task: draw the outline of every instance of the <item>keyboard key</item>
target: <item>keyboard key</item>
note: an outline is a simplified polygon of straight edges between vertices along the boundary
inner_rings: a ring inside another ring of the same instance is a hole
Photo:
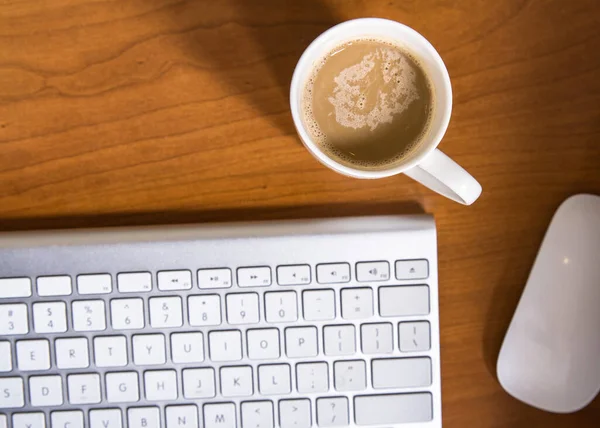
[[[150,323],[153,328],[171,328],[183,326],[183,315],[182,302],[180,297],[158,297],[149,299]]]
[[[82,411],[76,410],[71,411],[56,411],[52,412],[50,418],[51,422],[50,426],[60,428],[85,428],[84,421],[84,416]]]
[[[86,274],[84,275],[79,275],[77,278],[77,285],[79,295],[100,294],[107,294],[112,292],[112,280],[110,274]]]
[[[75,331],[101,331],[106,329],[105,304],[103,300],[89,300],[85,301],[77,301],[72,303],[72,307],[73,327]]]
[[[350,265],[347,263],[332,263],[328,264],[323,264],[317,265],[317,282],[322,284],[337,283],[344,283],[349,282],[351,278],[350,273]]]
[[[248,358],[255,360],[261,360],[276,359],[280,357],[280,349],[279,330],[275,328],[271,328],[267,329],[253,329],[247,331]]]
[[[362,352],[365,354],[380,354],[391,353],[393,350],[393,341],[392,324],[388,323],[374,323],[370,324],[363,324],[361,327],[361,342]]]
[[[385,281],[389,280],[390,276],[390,270],[389,263],[385,261],[379,261],[377,262],[360,262],[356,264],[356,269],[357,281],[362,282],[368,282]]]
[[[358,396],[354,398],[354,405],[355,421],[357,425],[367,426],[370,425],[393,425],[407,423],[414,423],[431,421],[433,417],[433,412],[432,395],[429,393],[408,393],[404,394],[397,394],[375,395]]]
[[[197,405],[189,404],[187,405],[179,405],[167,406],[165,412],[166,428],[199,428],[198,413]]]
[[[117,281],[119,292],[124,293],[131,293],[148,292],[152,290],[152,278],[150,272],[134,272],[132,273],[119,273],[117,276]]]
[[[140,407],[136,408],[129,408],[127,412],[128,428],[161,428],[160,421],[160,412],[158,407]]]
[[[355,335],[355,327],[352,325],[339,325],[337,326],[328,326],[324,327],[324,350],[326,355],[336,356],[341,355],[350,355],[354,354],[356,350]]]
[[[249,366],[240,366],[236,367],[222,367],[220,371],[221,385],[221,394],[225,397],[238,397],[251,396],[253,393],[253,383],[252,368]]]
[[[318,355],[317,336],[317,327],[290,327],[285,329],[285,335],[286,355],[291,358],[313,357]]]
[[[48,340],[21,340],[16,343],[17,367],[22,371],[27,371],[46,370],[50,368],[50,352]]]
[[[29,378],[29,387],[30,401],[32,406],[40,407],[55,406],[63,405],[63,395],[62,380],[61,376],[53,375],[51,376],[34,376]]]
[[[144,301],[140,298],[130,298],[126,299],[114,299],[110,301],[111,311],[111,325],[114,330],[127,330],[140,329],[144,328],[145,323],[144,318]]]
[[[204,295],[202,296],[190,296],[188,299],[188,308],[189,324],[192,326],[216,326],[221,324],[221,310],[220,297],[217,295]]]
[[[210,357],[214,362],[227,361],[236,361],[242,359],[242,340],[240,331],[236,330],[229,331],[214,331],[209,333],[209,345]]]
[[[377,389],[398,388],[421,387],[429,386],[432,382],[431,365],[431,359],[426,357],[424,358],[400,358],[376,359],[372,361],[372,375],[373,387]]]
[[[310,266],[306,264],[302,265],[277,266],[277,281],[279,285],[305,285],[311,283],[311,275]]]
[[[58,368],[61,369],[88,368],[89,364],[88,342],[86,338],[69,338],[67,339],[56,339],[55,343],[56,363]]]
[[[27,413],[21,413],[13,414],[13,428],[45,428],[45,417],[43,413],[39,412],[31,412]]]
[[[314,363],[300,363],[296,365],[296,384],[299,393],[316,393],[327,392],[329,388],[328,371],[328,365],[324,362],[318,362]]]
[[[295,399],[291,400],[279,400],[279,416],[280,428],[309,428],[312,426],[311,409],[310,400],[306,399]]]
[[[361,391],[367,388],[366,379],[366,363],[362,360],[356,360],[352,361],[338,361],[334,363],[334,381],[335,389],[340,392],[351,391]]]
[[[171,336],[171,357],[173,362],[178,364],[191,363],[196,363],[204,361],[204,357],[203,334],[200,332],[192,332],[188,333],[173,333]]]
[[[162,291],[187,290],[192,288],[192,276],[191,271],[187,270],[178,270],[174,271],[162,271],[158,272],[158,289]]]
[[[259,322],[259,297],[257,293],[233,293],[227,295],[226,299],[227,313],[227,319],[230,324],[250,324]]]
[[[106,391],[107,401],[110,403],[114,403],[137,402],[139,399],[138,374],[137,372],[114,372],[106,374]]]
[[[183,391],[185,399],[208,398],[215,397],[215,376],[213,368],[199,368],[195,369],[184,369],[182,373],[183,385]]]
[[[401,352],[411,352],[428,351],[430,348],[430,326],[428,321],[421,321],[419,322],[403,322],[399,324],[399,347]]]
[[[24,398],[24,387],[23,378],[19,377],[7,377],[3,378],[0,378],[0,391],[3,391],[0,395],[0,409],[7,408],[19,408],[23,407],[25,403]]]
[[[291,383],[290,366],[287,364],[272,364],[270,365],[262,365],[258,367],[259,385],[260,393],[266,395],[279,395],[291,393]]]
[[[360,319],[365,319],[373,316],[373,293],[371,288],[348,288],[342,290],[341,295],[342,317],[349,320]]]
[[[30,278],[0,278],[0,299],[8,298],[29,297],[32,295],[32,287]]]
[[[100,379],[99,374],[75,374],[67,376],[68,392],[69,402],[72,404],[93,404],[101,402]]]
[[[8,428],[8,423],[7,416],[2,414],[0,414],[0,428]]]
[[[229,288],[232,286],[232,274],[230,268],[219,268],[215,269],[203,269],[198,271],[197,276],[198,281],[198,285],[200,289],[206,289]]]
[[[33,323],[35,332],[40,333],[52,333],[67,332],[66,304],[63,302],[49,302],[47,303],[35,303],[33,306]]]
[[[349,424],[348,405],[348,399],[345,397],[334,397],[332,398],[321,398],[317,399],[316,408],[317,406],[317,424],[321,427],[329,427],[346,426]]]
[[[396,279],[401,280],[405,280],[424,279],[428,278],[429,274],[428,267],[428,261],[425,259],[420,259],[416,260],[399,260],[395,262]]]
[[[146,371],[144,375],[145,395],[147,400],[156,401],[175,400],[177,397],[177,379],[175,370],[157,370],[153,371]]]
[[[72,294],[72,286],[71,277],[64,275],[62,276],[45,276],[37,278],[37,291],[38,295],[43,297],[52,296],[67,296]]]
[[[248,401],[241,404],[241,412],[242,428],[274,428],[274,418],[273,403],[270,401]]]
[[[271,285],[272,281],[271,276],[271,271],[270,267],[266,266],[260,267],[243,267],[237,269],[237,278],[239,287],[262,287]]]
[[[275,323],[280,322],[292,322],[298,320],[297,303],[297,299],[296,292],[292,291],[287,291],[285,292],[271,292],[265,293],[265,310],[267,322]]]
[[[430,313],[429,302],[429,287],[425,285],[420,285],[416,286],[387,286],[379,288],[379,309],[381,317],[411,316],[420,315],[426,315]]]
[[[161,334],[146,334],[142,335],[133,335],[133,360],[135,365],[160,365],[165,364],[166,360],[165,337]]]
[[[236,414],[235,405],[232,403],[220,403],[218,404],[205,404],[203,408],[204,410],[204,428],[236,428]]]
[[[27,306],[24,304],[0,304],[0,336],[9,335],[19,335],[28,333],[29,329],[27,310]]]
[[[94,351],[95,363],[97,367],[121,367],[127,365],[128,361],[127,354],[127,345],[125,336],[106,336],[102,337],[94,337]],[[138,344],[138,350],[143,354],[144,350],[139,348],[142,346]],[[154,346],[150,344],[149,346]]]
[[[3,356],[0,359],[0,372],[8,372],[12,370],[12,355],[11,346],[10,342],[4,341],[0,341],[0,356]]]
[[[90,428],[122,428],[122,417],[120,409],[94,409],[89,411]],[[130,424],[128,428],[134,428]],[[142,428],[141,426],[135,428]],[[65,427],[68,428],[73,428],[71,427]]]
[[[334,290],[329,289],[325,290],[310,290],[304,291],[302,295],[303,299],[303,313],[305,320],[312,321],[331,320],[335,318],[335,294]]]

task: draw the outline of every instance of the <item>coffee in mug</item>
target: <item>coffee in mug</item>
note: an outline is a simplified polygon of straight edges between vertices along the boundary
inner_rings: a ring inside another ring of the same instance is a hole
[[[344,164],[362,169],[375,169],[388,167],[401,160],[415,148],[427,133],[431,122],[434,104],[432,84],[416,57],[404,48],[388,41],[373,39],[354,39],[338,45],[315,64],[310,77],[306,82],[302,102],[304,120],[313,140],[330,156]]]
[[[361,18],[338,24],[317,37],[304,51],[294,71],[290,88],[290,108],[295,127],[304,146],[321,163],[332,170],[344,175],[361,179],[378,179],[403,173],[446,197],[466,205],[473,203],[481,193],[481,186],[468,172],[438,149],[449,123],[452,109],[452,91],[449,74],[440,56],[432,45],[418,32],[398,22],[376,18]]]

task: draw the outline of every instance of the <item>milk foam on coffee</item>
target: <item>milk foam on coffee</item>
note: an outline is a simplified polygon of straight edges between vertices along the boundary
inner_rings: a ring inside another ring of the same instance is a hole
[[[312,138],[330,155],[344,163],[368,168],[385,166],[402,158],[415,147],[426,132],[431,121],[433,100],[430,82],[418,62],[407,52],[398,46],[377,40],[361,39],[342,44],[325,56],[314,69],[303,94],[303,107],[304,119]]]

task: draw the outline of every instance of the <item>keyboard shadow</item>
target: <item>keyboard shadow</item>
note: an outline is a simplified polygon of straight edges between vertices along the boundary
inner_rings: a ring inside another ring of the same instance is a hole
[[[423,207],[417,202],[408,201],[406,202],[371,203],[348,203],[321,205],[239,208],[204,210],[133,212],[126,212],[94,215],[90,214],[63,216],[29,217],[0,219],[0,232],[15,231],[58,229],[134,226],[187,224],[216,222],[221,223],[245,221],[259,221],[341,217],[380,215],[412,215],[425,213]]]

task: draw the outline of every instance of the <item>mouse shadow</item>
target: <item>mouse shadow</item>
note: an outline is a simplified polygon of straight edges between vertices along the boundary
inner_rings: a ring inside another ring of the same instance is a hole
[[[501,280],[495,286],[492,295],[491,302],[488,307],[484,328],[483,341],[483,354],[486,366],[490,374],[497,380],[497,369],[496,371],[497,360],[503,341],[525,286],[527,279],[528,271],[523,275],[519,275],[520,280],[522,276],[522,287],[511,286],[509,281],[514,281],[514,274],[509,273],[508,269],[516,260],[509,260],[506,264]]]
[[[190,2],[177,3],[168,9],[176,27],[185,30],[181,35],[181,47],[192,63],[210,71],[231,96],[239,96],[246,100],[258,116],[266,117],[284,133],[296,133],[289,110],[289,88],[295,66],[305,48],[320,34],[338,22],[330,9],[322,0],[199,0]]]
[[[314,219],[323,218],[386,215],[417,215],[426,213],[421,205],[417,202],[407,201],[405,202],[373,203],[347,203],[320,205],[286,206],[262,208],[203,210],[138,212],[129,212],[94,215],[51,216],[45,217],[14,218],[0,219],[0,232],[63,229],[129,226],[149,226],[187,224],[241,222]]]

